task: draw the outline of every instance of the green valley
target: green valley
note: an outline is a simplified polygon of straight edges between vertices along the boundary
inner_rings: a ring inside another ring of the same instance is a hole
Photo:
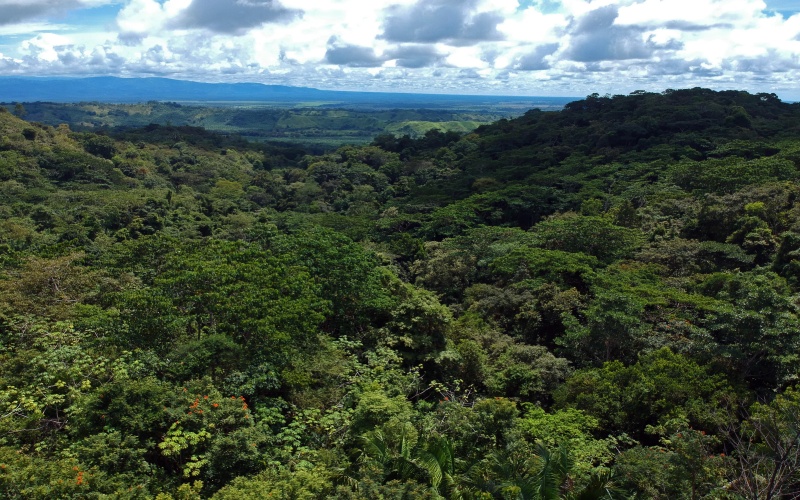
[[[300,144],[317,151],[330,150],[342,145],[369,142],[376,134],[389,133],[419,137],[429,130],[467,132],[502,118],[517,116],[525,111],[516,107],[474,106],[470,108],[412,109],[388,109],[376,104],[371,107],[363,105],[338,108],[322,103],[265,103],[253,102],[187,103],[153,102],[134,104],[86,103],[52,103],[38,102],[24,103],[24,117],[29,120],[54,126],[65,123],[75,130],[98,131],[114,129],[143,127],[151,124],[200,127],[217,132],[240,135],[254,141],[280,141]],[[6,108],[13,113],[15,106],[7,103]]]

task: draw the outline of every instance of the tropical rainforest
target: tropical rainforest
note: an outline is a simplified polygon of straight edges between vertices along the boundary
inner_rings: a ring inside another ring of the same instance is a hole
[[[314,156],[299,145],[260,143],[184,125],[156,124],[94,133],[22,120],[23,108],[0,110],[0,496],[6,498],[431,499],[762,499],[797,498],[800,485],[800,105],[782,102],[775,94],[697,89],[585,97],[557,111],[534,110],[466,132],[431,130],[416,137],[391,133]]]

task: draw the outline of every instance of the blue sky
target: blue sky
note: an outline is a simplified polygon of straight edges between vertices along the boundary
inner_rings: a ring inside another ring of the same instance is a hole
[[[800,12],[800,1],[796,0],[765,0],[766,6],[767,9],[778,12],[787,17]]]
[[[713,88],[773,92],[786,99],[800,100],[800,0],[328,0],[313,3],[306,0],[0,0],[0,75],[55,76],[157,76],[204,81],[245,81],[347,90],[574,96],[701,86]]]

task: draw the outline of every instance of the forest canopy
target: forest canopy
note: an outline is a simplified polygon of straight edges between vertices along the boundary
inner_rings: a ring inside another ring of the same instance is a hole
[[[611,96],[591,95],[556,112],[535,110],[463,133],[433,130],[417,137],[382,134],[367,143],[312,156],[296,145],[256,143],[194,127],[158,125],[93,133],[29,122],[0,107],[0,495],[9,498],[496,498],[500,499],[605,498],[791,498],[800,491],[800,301],[800,105],[781,102],[775,95],[693,89]]]

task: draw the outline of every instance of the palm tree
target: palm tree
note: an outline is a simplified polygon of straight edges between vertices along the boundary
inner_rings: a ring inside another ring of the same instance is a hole
[[[407,424],[402,427],[397,444],[393,446],[381,430],[375,430],[366,434],[362,439],[363,445],[359,461],[363,463],[370,461],[376,462],[383,468],[385,479],[410,479],[419,474],[419,466],[413,461],[411,452],[413,444],[410,438],[411,430],[411,424]]]
[[[609,473],[598,473],[593,475],[588,483],[577,491],[572,475],[575,463],[568,448],[562,445],[552,452],[539,442],[530,451],[521,448],[500,450],[492,454],[488,466],[469,475],[468,481],[471,491],[489,493],[493,498],[521,500],[609,500],[626,497],[616,488]]]
[[[451,499],[459,499],[463,497],[455,477],[456,471],[455,458],[450,440],[445,437],[432,437],[427,443],[424,449],[418,450],[414,459],[417,464],[426,471],[430,481],[431,488],[435,496]]]
[[[566,497],[570,500],[607,500],[629,498],[630,496],[616,486],[613,481],[613,475],[608,471],[593,474],[588,484],[584,486],[582,490],[576,493],[571,494]]]
[[[510,478],[503,483],[502,490],[507,493],[515,493],[515,497],[520,500],[556,500],[560,499],[569,482],[569,473],[574,466],[574,462],[568,450],[562,446],[552,453],[542,443],[537,443],[530,458],[524,462],[524,467],[515,476]]]
[[[363,439],[360,462],[372,461],[382,466],[385,480],[398,479],[405,480],[412,479],[429,483],[432,495],[436,498],[458,499],[462,498],[456,479],[456,467],[452,444],[447,438],[434,436],[422,445],[415,446],[410,436],[413,431],[411,424],[405,424],[396,440],[390,441],[380,429],[367,433]]]

